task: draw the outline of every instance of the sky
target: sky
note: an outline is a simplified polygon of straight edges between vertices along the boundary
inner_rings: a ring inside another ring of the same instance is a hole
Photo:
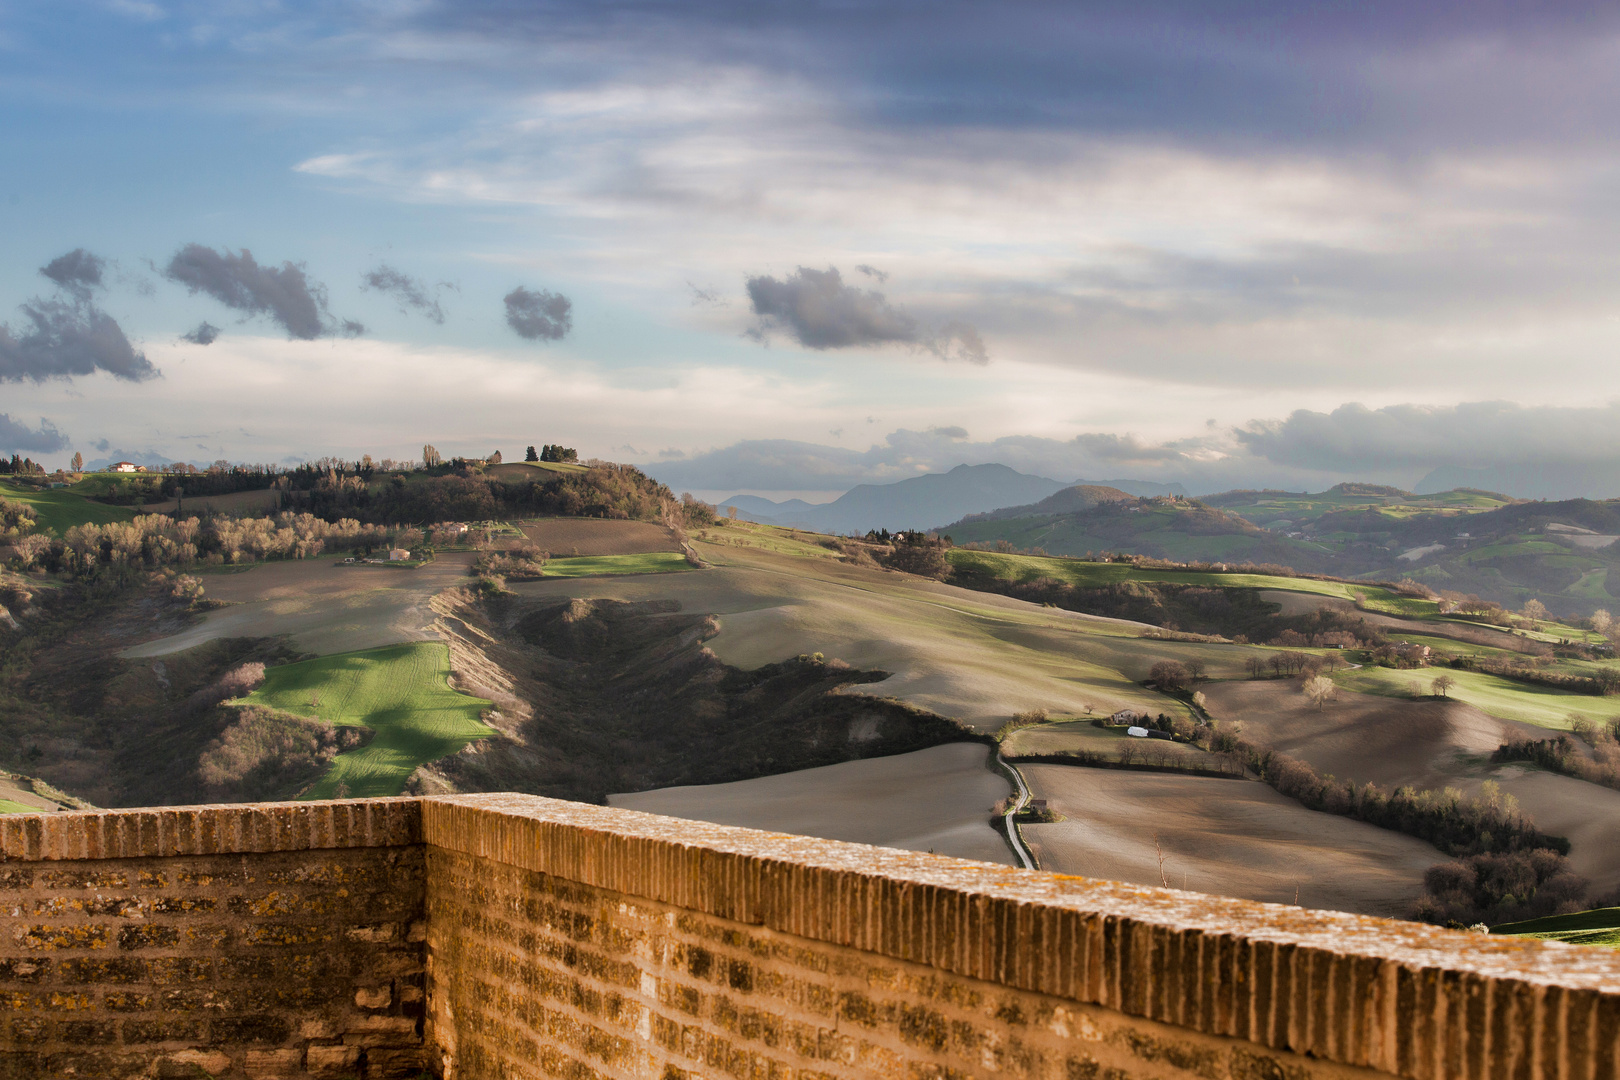
[[[1511,487],[1522,496],[1620,496],[1620,9],[1593,4],[1252,2],[887,3],[535,2],[193,3],[59,0],[0,5],[0,449],[46,461],[297,461],[326,456],[515,453],[548,442],[643,466],[681,491],[826,499],[851,486],[993,460],[1056,478],[1173,480],[1196,492],[1263,486],[1319,489],[1342,480]]]

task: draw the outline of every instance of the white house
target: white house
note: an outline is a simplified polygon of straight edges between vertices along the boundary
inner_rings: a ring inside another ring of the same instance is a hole
[[[144,471],[144,467],[128,461],[121,461],[108,466],[107,471],[122,473],[132,473]]]
[[[411,559],[411,553],[408,549],[398,548],[392,548],[389,552],[389,561],[402,561]]]

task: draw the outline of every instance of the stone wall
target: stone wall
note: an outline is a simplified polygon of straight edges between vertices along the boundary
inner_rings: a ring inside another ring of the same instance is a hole
[[[524,796],[463,797],[50,815],[0,818],[0,1077],[413,1077],[423,1069],[449,1080],[733,1077],[785,1080],[837,1077],[1182,1078],[1272,1080],[1365,1076],[1620,1080],[1620,957],[1611,952],[1463,935],[1409,924],[1021,871],[933,856],[722,827]]]

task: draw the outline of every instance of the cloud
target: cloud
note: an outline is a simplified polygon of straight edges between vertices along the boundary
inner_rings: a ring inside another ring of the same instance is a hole
[[[989,358],[979,334],[969,323],[950,321],[931,332],[907,312],[889,303],[883,293],[845,284],[836,266],[823,271],[801,266],[792,274],[781,279],[767,275],[752,276],[745,284],[758,323],[748,334],[764,343],[774,329],[784,331],[802,345],[818,350],[899,344],[925,349],[942,359],[984,364]],[[870,267],[861,267],[862,272],[873,273]]]
[[[968,433],[965,428],[958,426],[942,426],[929,429],[928,434],[955,440],[962,440],[968,438]]]
[[[8,324],[0,324],[0,382],[35,381],[92,374],[99,370],[130,382],[138,382],[157,377],[159,373],[142,352],[133,347],[115,319],[87,300],[68,301],[35,299],[20,306],[29,325],[18,334]]]
[[[572,328],[572,302],[564,295],[543,290],[533,291],[520,286],[505,296],[506,320],[514,332],[525,339],[555,341],[564,338]]]
[[[180,249],[163,270],[164,276],[187,287],[193,295],[201,291],[238,312],[268,315],[294,339],[311,340],[344,329],[330,320],[325,287],[310,281],[302,265],[284,261],[280,268],[259,265],[247,248],[233,254],[228,248],[219,251],[191,242]]]
[[[83,248],[77,248],[69,253],[59,256],[40,269],[40,273],[79,299],[88,300],[94,290],[102,286],[106,261]]]
[[[31,429],[24,423],[0,412],[0,450],[16,453],[41,452],[52,452],[66,449],[70,444],[69,439],[49,420],[41,417],[39,429]]]
[[[881,283],[886,282],[890,276],[888,272],[880,270],[867,264],[858,264],[855,268],[858,272],[874,278]]]
[[[1501,400],[1444,406],[1402,404],[1375,409],[1351,402],[1328,413],[1299,409],[1283,420],[1253,421],[1234,432],[1238,441],[1256,456],[1281,465],[1322,470],[1429,469],[1440,467],[1544,466],[1549,467],[1611,463],[1620,468],[1620,401],[1594,407],[1522,406]]]
[[[204,321],[191,331],[182,335],[182,339],[194,344],[206,346],[217,340],[221,332],[219,328],[206,321]]]
[[[754,313],[761,319],[755,335],[762,338],[772,329],[783,329],[802,345],[819,350],[900,343],[916,344],[920,332],[916,319],[889,304],[882,293],[845,285],[835,266],[823,271],[802,267],[783,279],[762,275],[747,278],[746,287]]]
[[[445,316],[441,303],[424,281],[409,276],[385,264],[381,264],[362,275],[362,289],[380,291],[392,296],[399,305],[402,314],[414,309],[433,322],[442,325],[445,321]]]

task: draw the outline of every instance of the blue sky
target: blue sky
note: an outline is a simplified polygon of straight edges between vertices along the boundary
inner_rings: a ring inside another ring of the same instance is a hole
[[[1616,117],[1620,18],[1596,4],[1542,12],[1505,4],[922,4],[530,3],[196,4],[124,1],[8,5],[0,10],[0,321],[0,447],[44,457],[287,460],[324,455],[515,452],[542,441],[636,462],[692,491],[825,492],[990,459],[1055,477],[1177,479],[1195,490],[1262,484],[1315,487],[1350,477],[1411,485],[1433,469],[1545,471],[1595,495],[1620,463]],[[526,338],[507,298],[543,296],[567,317]],[[100,260],[95,276],[58,281],[39,271],[79,248]],[[127,344],[106,355],[81,343],[110,320]]]

